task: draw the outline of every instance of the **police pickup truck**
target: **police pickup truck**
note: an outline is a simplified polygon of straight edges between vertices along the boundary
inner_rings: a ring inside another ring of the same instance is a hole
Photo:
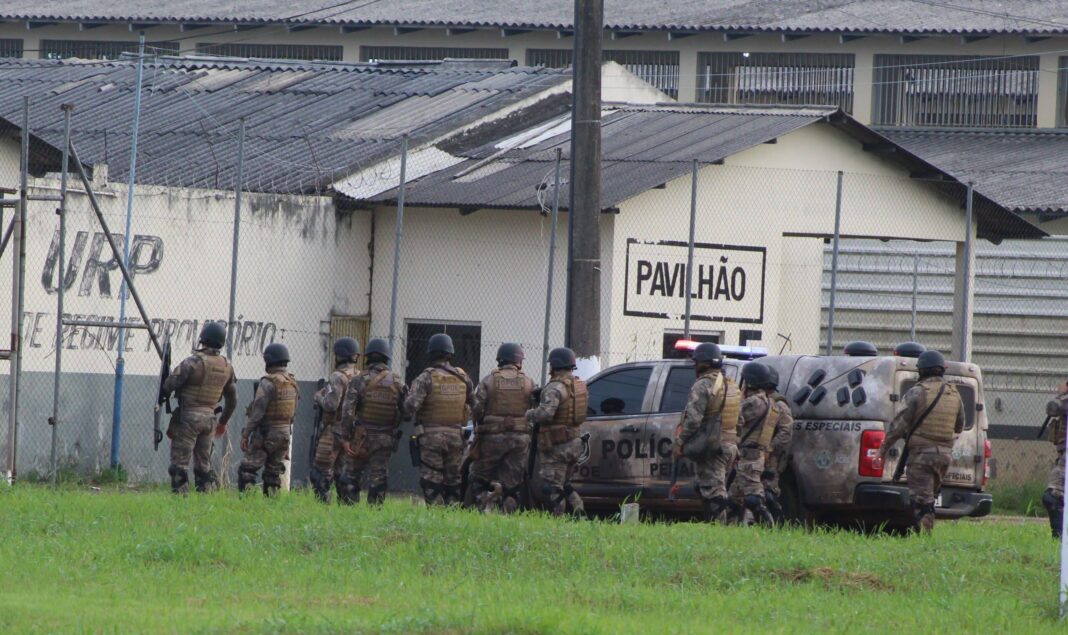
[[[802,522],[847,522],[908,524],[911,515],[906,483],[892,481],[900,446],[891,450],[885,462],[876,455],[887,426],[901,406],[901,395],[918,380],[914,357],[798,356],[766,356],[761,349],[724,346],[724,373],[737,381],[742,365],[755,358],[779,371],[779,392],[786,396],[796,419],[789,461],[781,477],[784,510],[790,519]],[[572,482],[590,508],[613,507],[625,501],[637,501],[644,509],[660,511],[696,511],[701,507],[694,486],[694,466],[685,460],[679,470],[680,491],[675,502],[668,499],[672,469],[672,439],[695,377],[693,364],[686,358],[621,364],[600,372],[588,381],[589,403],[588,417],[582,428],[585,450]],[[991,508],[991,496],[984,492],[990,456],[981,372],[974,364],[950,362],[945,377],[957,387],[965,405],[966,425],[953,450],[953,460],[936,507],[939,518],[987,515]],[[677,348],[692,348],[696,343],[681,341]]]

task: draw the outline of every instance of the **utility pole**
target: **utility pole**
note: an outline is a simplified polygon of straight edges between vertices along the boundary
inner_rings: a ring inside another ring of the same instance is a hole
[[[566,341],[578,358],[578,375],[587,378],[600,370],[600,330],[601,274],[599,224],[601,209],[601,82],[603,19],[603,0],[574,0],[573,95],[570,176],[569,232]]]

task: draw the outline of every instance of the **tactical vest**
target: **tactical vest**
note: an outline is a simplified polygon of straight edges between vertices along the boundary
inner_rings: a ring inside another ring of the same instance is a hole
[[[565,388],[564,394],[559,405],[554,414],[551,426],[565,426],[573,428],[577,428],[586,420],[588,404],[588,391],[584,381],[573,376],[552,380]]]
[[[232,375],[231,367],[226,358],[220,355],[210,355],[198,350],[194,355],[202,361],[203,373],[201,380],[196,384],[188,383],[182,388],[180,402],[185,410],[212,410],[220,400],[224,389]]]
[[[739,389],[736,383],[731,379],[724,377],[725,389],[726,390],[720,414],[721,420],[721,434],[725,437],[729,435],[736,435],[741,408],[742,397]]]
[[[286,427],[291,425],[295,415],[298,397],[298,389],[296,379],[291,373],[284,371],[267,374],[264,378],[268,380],[275,386],[275,396],[268,405],[263,418],[263,426],[268,427]]]
[[[946,383],[945,391],[934,408],[926,417],[914,434],[939,444],[952,445],[955,432],[957,415],[962,406],[961,400],[955,387],[951,384]],[[918,414],[922,413],[929,407],[939,392],[942,382],[937,380],[923,380],[918,384],[924,392],[924,399]]]
[[[466,418],[465,407],[467,400],[467,386],[465,381],[451,372],[435,367],[424,370],[431,375],[431,390],[426,396],[418,412],[418,420],[420,424],[435,426],[463,427]],[[463,376],[463,370],[456,368],[457,372]]]
[[[1049,424],[1047,435],[1048,440],[1053,444],[1058,452],[1064,452],[1066,447],[1066,436],[1068,436],[1068,419],[1066,419],[1066,405],[1064,397],[1059,396],[1047,403],[1047,416],[1052,418]]]
[[[356,416],[359,423],[374,426],[388,427],[392,428],[399,424],[398,413],[399,409],[398,400],[401,393],[401,387],[388,368],[377,371],[365,371],[366,382],[364,386]]]
[[[488,433],[495,433],[513,431],[524,432],[528,429],[525,414],[530,404],[533,385],[532,381],[517,368],[500,368],[493,370],[487,384],[487,401],[483,420],[480,425],[480,431]]]
[[[758,420],[745,423],[746,428],[741,436],[744,440],[743,447],[757,447],[764,451],[770,450],[770,443],[778,421],[779,415],[772,402],[764,393],[757,393],[754,395],[763,400],[767,408],[766,413]]]
[[[353,364],[347,364],[333,371],[343,376],[342,391],[339,397],[338,406],[336,410],[330,411],[323,411],[322,416],[322,425],[326,428],[331,426],[340,419],[341,411],[348,385],[357,372],[357,367]]]

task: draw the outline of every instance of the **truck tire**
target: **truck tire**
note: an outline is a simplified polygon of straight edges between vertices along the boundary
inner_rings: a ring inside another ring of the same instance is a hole
[[[810,529],[817,523],[818,519],[816,515],[805,506],[800,487],[792,471],[788,471],[781,476],[780,481],[781,494],[782,498],[781,502],[786,523]]]

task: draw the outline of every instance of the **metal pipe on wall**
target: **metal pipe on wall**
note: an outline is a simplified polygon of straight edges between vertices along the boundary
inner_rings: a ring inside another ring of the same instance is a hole
[[[686,271],[686,287],[684,327],[684,338],[688,339],[690,335],[693,267],[695,235],[697,200],[698,172],[699,168],[698,162],[695,158],[692,163],[692,178],[689,226],[688,249]]]
[[[548,344],[549,338],[554,277],[556,238],[560,196],[560,174],[562,151],[558,146],[555,151],[554,186],[554,196],[551,221],[546,297],[542,349],[543,354],[542,361],[541,381],[540,385],[544,386],[547,379]]]
[[[60,396],[62,369],[64,300],[66,283],[65,235],[66,227],[66,199],[68,175],[72,104],[61,105],[64,115],[64,144],[62,158],[59,204],[57,211],[59,218],[59,237],[56,282],[57,304],[55,348],[55,371],[53,385],[53,412],[49,422],[51,427],[50,474],[53,487],[57,482],[57,457],[58,429],[60,422]]]
[[[831,276],[827,336],[825,354],[829,356],[833,354],[833,337],[836,299],[838,262],[840,238],[843,180],[843,171],[837,171],[837,186],[834,229],[832,252]]]
[[[397,307],[401,245],[403,230],[404,202],[405,196],[408,143],[408,135],[404,134],[401,138],[401,148],[399,186],[397,204],[393,269],[389,329],[389,340],[394,361],[398,358],[395,342],[395,327]]]

